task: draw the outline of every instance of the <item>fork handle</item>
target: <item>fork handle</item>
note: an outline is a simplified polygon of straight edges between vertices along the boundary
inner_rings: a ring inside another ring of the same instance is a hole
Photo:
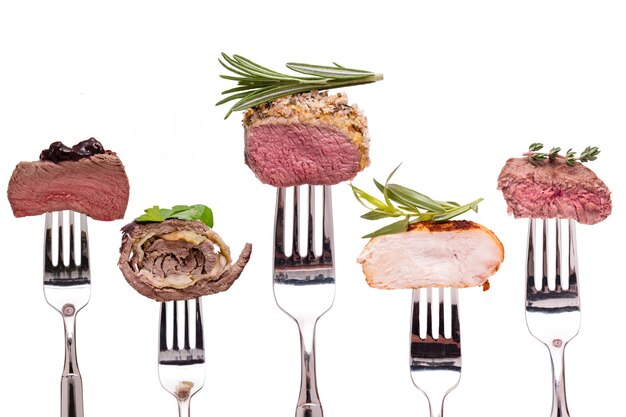
[[[323,413],[317,390],[315,359],[315,329],[317,320],[306,321],[297,321],[300,334],[301,348],[301,385],[299,397],[295,415],[298,417],[323,417]]]
[[[569,413],[566,401],[565,381],[564,360],[564,355],[565,343],[559,340],[555,340],[548,347],[550,354],[552,364],[553,384],[553,397],[551,417],[569,417]]]
[[[66,338],[65,351],[65,362],[61,382],[61,417],[84,417],[82,380],[77,363],[77,357],[75,341],[75,321],[77,312],[73,305],[67,304],[62,308],[62,313]]]

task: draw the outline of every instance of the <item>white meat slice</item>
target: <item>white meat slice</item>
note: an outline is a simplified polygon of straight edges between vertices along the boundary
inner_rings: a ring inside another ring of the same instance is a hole
[[[399,289],[429,287],[454,287],[458,288],[482,285],[488,288],[488,278],[498,270],[504,257],[504,249],[502,244],[492,231],[474,222],[461,220],[438,223],[430,222],[422,222],[411,225],[407,232],[375,237],[368,242],[357,261],[361,263],[367,282],[371,287],[385,289]]]

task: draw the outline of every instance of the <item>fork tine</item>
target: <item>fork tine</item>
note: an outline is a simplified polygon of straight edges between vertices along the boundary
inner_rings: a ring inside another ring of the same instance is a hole
[[[548,220],[543,218],[542,223],[542,269],[542,278],[541,291],[548,291],[548,257],[549,253],[548,246]]]
[[[420,305],[421,289],[417,288],[412,291],[413,310],[413,315],[411,323],[412,323],[412,336],[416,336],[416,337],[420,338],[420,331],[421,329],[419,317],[420,317]]]
[[[322,262],[332,263],[333,259],[333,240],[334,242],[332,207],[332,196],[331,187],[325,185],[323,188],[323,234]]]
[[[89,255],[88,234],[88,230],[87,215],[80,213],[80,266],[83,271],[89,271]]]
[[[173,320],[173,336],[172,349],[177,350],[179,349],[178,338],[178,303],[177,301],[173,301],[173,314],[172,312]]]
[[[535,219],[530,219],[529,222],[528,243],[527,252],[526,279],[526,290],[527,294],[533,294],[536,292],[535,279],[535,256],[534,249],[536,241],[536,224]]]
[[[432,312],[432,288],[428,288],[427,291],[427,325],[426,334],[427,338],[432,338],[434,337],[433,333]]]
[[[63,231],[64,225],[64,220],[63,211],[59,211],[57,214],[58,222],[57,229],[58,227],[57,243],[58,241],[58,250],[57,265],[60,267],[64,265]]]
[[[295,186],[293,198],[294,198],[293,205],[293,221],[292,244],[292,257],[295,262],[301,261],[301,258],[299,248],[299,210],[300,190],[300,186]]]
[[[75,213],[73,211],[69,211],[69,267],[76,267],[75,258],[75,246],[74,225],[75,221],[74,216]]]
[[[201,298],[197,298],[196,301],[195,324],[196,336],[196,347],[199,349],[204,349],[203,325],[202,313],[201,302]]]
[[[578,295],[578,290],[577,277],[578,271],[577,254],[576,231],[576,227],[574,219],[570,219],[569,222],[569,285],[569,289],[577,295]]]
[[[189,301],[184,301],[184,349],[190,349],[190,345],[189,318]]]
[[[44,271],[49,271],[53,267],[52,252],[52,213],[46,213],[45,216],[44,251],[45,254],[44,259]]]
[[[308,186],[308,228],[307,251],[307,257],[309,261],[315,260],[315,188],[312,186]]]
[[[460,343],[460,330],[459,315],[458,306],[459,302],[458,297],[458,288],[451,288],[450,291],[451,313],[451,337],[455,342]]]
[[[285,212],[284,214],[285,206],[285,200],[286,188],[279,188],[277,191],[277,199],[275,217],[275,224],[274,231],[275,229],[274,242],[274,251],[275,259],[284,259],[285,249],[284,250],[285,236]]]
[[[165,302],[161,302],[161,305],[159,321],[160,322],[159,327],[159,351],[167,351],[167,310]]]
[[[561,241],[562,237],[561,232],[561,220],[556,218],[556,235],[555,240],[556,238],[555,255],[555,288],[557,291],[562,289],[561,274]]]
[[[439,310],[438,314],[439,318],[439,337],[441,338],[445,338],[445,328],[444,305],[444,292],[443,288],[439,288],[438,290],[439,300]]]

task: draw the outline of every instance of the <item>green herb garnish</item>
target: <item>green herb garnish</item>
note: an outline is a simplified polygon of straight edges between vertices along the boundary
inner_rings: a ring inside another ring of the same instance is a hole
[[[161,222],[167,219],[194,220],[199,220],[209,227],[213,227],[213,214],[211,209],[205,205],[197,204],[192,206],[182,205],[177,205],[169,209],[161,208],[156,205],[150,208],[144,210],[144,214],[136,218],[135,221],[140,222]]]
[[[451,201],[438,201],[409,188],[396,184],[389,183],[392,177],[400,166],[399,164],[388,177],[384,185],[374,179],[374,183],[383,196],[383,201],[350,184],[356,199],[369,211],[360,217],[369,220],[375,220],[387,218],[402,218],[397,221],[362,237],[369,238],[389,234],[399,233],[407,231],[410,224],[426,221],[445,221],[471,210],[478,211],[478,204],[484,199],[480,198],[464,205]]]
[[[233,112],[243,110],[288,95],[315,90],[325,90],[375,82],[383,79],[383,75],[361,70],[347,68],[335,63],[334,66],[325,66],[297,63],[287,63],[286,66],[293,71],[307,76],[288,75],[274,71],[259,65],[239,55],[228,56],[222,52],[222,59],[218,59],[222,66],[236,75],[220,75],[221,78],[236,81],[238,86],[224,91],[220,94],[229,95],[215,105],[219,105],[234,100],[238,100],[226,114],[225,119]]]
[[[529,151],[525,154],[532,165],[537,166],[542,161],[547,160],[551,162],[556,160],[562,148],[558,147],[553,148],[547,153],[540,152],[544,146],[542,143],[532,143],[529,147]],[[576,161],[583,163],[596,160],[600,150],[596,147],[587,146],[581,153],[579,157],[576,157],[576,153],[570,148],[565,154],[564,158],[568,166],[574,166]]]

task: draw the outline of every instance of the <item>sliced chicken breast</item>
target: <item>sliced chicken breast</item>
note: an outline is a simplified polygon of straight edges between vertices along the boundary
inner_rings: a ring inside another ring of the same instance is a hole
[[[411,225],[407,232],[375,237],[368,242],[357,261],[361,264],[368,284],[373,288],[388,289],[400,289],[430,287],[454,287],[458,288],[482,285],[488,289],[488,278],[497,272],[504,257],[504,249],[502,244],[492,231],[477,223],[462,220],[437,223],[433,222],[422,222]]]

